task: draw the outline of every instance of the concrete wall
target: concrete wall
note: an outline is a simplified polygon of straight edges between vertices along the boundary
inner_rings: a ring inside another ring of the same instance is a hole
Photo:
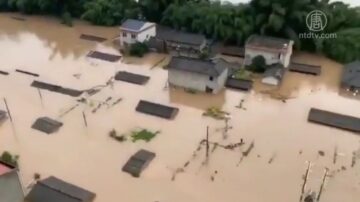
[[[212,88],[213,89],[213,93],[216,93],[220,91],[224,86],[227,78],[227,74],[228,70],[225,70],[219,77],[215,78],[214,77],[212,82],[210,79],[210,76],[205,75],[201,74],[171,69],[169,69],[168,74],[168,81],[170,85],[181,87],[188,89],[191,89],[199,91],[206,92],[206,87]]]
[[[131,32],[123,30],[120,30],[120,45],[121,47],[125,47],[125,44],[129,44],[127,45],[133,44],[137,42],[143,42],[147,40],[151,37],[156,35],[156,26],[154,26],[141,32],[135,33],[137,32]],[[136,35],[135,36],[135,38],[132,38],[132,34]],[[123,36],[123,33],[126,33],[126,36]]]
[[[286,69],[289,66],[291,58],[293,46],[293,42],[290,42],[287,51],[283,52],[277,52],[261,50],[258,49],[246,48],[245,53],[245,59],[244,61],[245,65],[249,65],[252,63],[252,59],[257,56],[260,55],[261,55],[265,58],[267,66],[268,65],[270,65],[279,63],[283,65]]]

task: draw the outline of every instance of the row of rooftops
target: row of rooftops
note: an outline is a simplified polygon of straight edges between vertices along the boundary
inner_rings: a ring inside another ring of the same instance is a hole
[[[197,34],[180,31],[167,27],[161,26],[154,23],[139,20],[131,19],[126,19],[120,27],[120,30],[131,32],[139,33],[144,31],[155,26],[156,26],[156,38],[161,39],[167,41],[178,42],[193,45],[199,45],[203,44],[207,40],[205,36],[201,34]],[[269,50],[274,51],[283,51],[293,44],[292,40],[273,37],[264,36],[256,35],[252,35],[247,39],[245,48],[253,48]]]
[[[37,181],[28,194],[25,196],[19,173],[17,168],[4,162],[0,161],[0,201],[3,202],[91,202],[95,200],[96,194],[90,191],[84,189],[75,185],[71,184],[53,176],[51,176],[45,179]]]

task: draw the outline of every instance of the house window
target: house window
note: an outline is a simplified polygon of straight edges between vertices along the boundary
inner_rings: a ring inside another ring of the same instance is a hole
[[[122,35],[124,36],[122,37],[127,37],[127,33],[125,32],[124,31]]]
[[[136,35],[135,34],[131,34],[131,38],[134,39],[136,38]]]
[[[211,75],[209,78],[210,81],[213,81],[214,79]]]

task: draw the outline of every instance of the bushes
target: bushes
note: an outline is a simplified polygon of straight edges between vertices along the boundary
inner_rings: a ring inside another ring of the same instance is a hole
[[[260,73],[261,73],[265,72],[266,68],[266,61],[264,57],[260,55],[257,56],[252,59],[252,63],[251,65],[247,67],[247,69],[253,72]]]
[[[0,160],[3,161],[3,162],[16,167],[18,166],[18,160],[19,156],[15,155],[14,156],[10,153],[7,151],[6,151],[0,156]]]
[[[71,27],[73,26],[72,17],[70,13],[68,12],[64,12],[61,17],[62,23]]]
[[[137,43],[131,45],[129,49],[129,53],[131,56],[142,57],[147,53],[149,52],[149,50],[148,46],[144,43],[137,42]]]

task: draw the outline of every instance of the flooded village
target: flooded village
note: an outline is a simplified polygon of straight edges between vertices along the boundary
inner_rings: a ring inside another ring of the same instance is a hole
[[[330,202],[355,202],[360,200],[360,143],[357,133],[308,122],[308,117],[311,107],[345,115],[360,117],[359,98],[340,88],[344,66],[320,55],[294,51],[291,62],[321,66],[321,75],[309,75],[286,70],[278,87],[264,84],[261,76],[254,75],[251,91],[241,91],[229,88],[222,88],[216,93],[191,92],[168,84],[169,72],[183,61],[173,61],[169,54],[151,52],[140,58],[122,55],[120,60],[112,62],[87,57],[89,53],[99,52],[120,55],[117,39],[120,33],[119,27],[108,28],[93,26],[81,21],[75,21],[74,26],[69,28],[49,17],[27,16],[22,20],[16,20],[13,13],[2,13],[0,17],[0,70],[5,73],[0,75],[0,110],[6,111],[8,118],[0,125],[0,153],[7,151],[18,156],[18,173],[24,195],[30,194],[37,178],[53,181],[52,176],[92,192],[86,194],[96,202],[116,202],[120,201],[143,202],[224,202],[243,201],[252,202],[275,201],[283,202],[302,201],[311,192],[317,193],[317,201]],[[122,170],[129,158],[141,149],[153,152],[152,160],[137,178]],[[140,100],[170,106],[178,110],[176,117],[170,120],[137,112]],[[58,131],[48,134],[32,128],[35,121],[42,117],[49,117],[59,122]],[[112,79],[120,70],[146,76],[143,86]],[[156,136],[150,141],[135,141],[130,135],[133,130],[156,131]],[[225,117],[216,119],[204,115],[209,109],[220,110],[225,113]],[[39,87],[34,87],[33,81],[56,85],[59,93]],[[106,38],[100,42],[79,39],[82,33]],[[216,55],[233,64],[245,62],[240,57]],[[86,92],[79,96],[64,95],[70,89]],[[123,142],[109,136],[112,130],[123,137]]]

